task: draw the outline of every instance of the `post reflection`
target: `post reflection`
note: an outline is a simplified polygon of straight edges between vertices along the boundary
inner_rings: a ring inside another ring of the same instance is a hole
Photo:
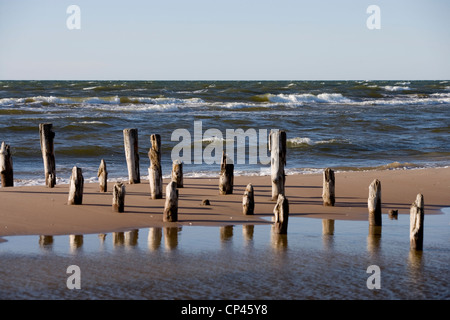
[[[369,228],[368,236],[367,241],[367,248],[368,252],[373,253],[378,253],[378,252],[380,248],[381,241],[382,227],[380,226],[376,226],[370,225]]]
[[[124,232],[124,242],[125,246],[130,247],[132,247],[137,246],[138,240],[138,229],[134,229],[129,231]]]
[[[81,249],[81,248],[83,244],[83,235],[69,235],[69,240],[70,252],[73,253],[74,253]]]
[[[280,234],[274,225],[272,225],[271,230],[271,244],[272,248],[283,251],[287,249],[288,242],[287,235],[288,234]]]
[[[249,242],[253,240],[254,230],[254,225],[243,225],[242,228],[242,230],[244,241]]]
[[[153,227],[148,229],[148,248],[150,251],[154,251],[160,248],[162,239],[162,228],[158,227]]]
[[[233,227],[235,226],[229,225],[228,226],[224,226],[220,227],[220,238],[222,243],[225,243],[231,240],[233,236]]]
[[[182,228],[180,227],[165,227],[164,230],[164,245],[166,250],[172,250],[177,248],[178,244],[178,235],[180,231],[181,233]]]
[[[423,256],[423,251],[411,250],[409,252],[408,261],[407,265],[408,265],[409,276],[412,282],[418,283],[422,282],[423,278],[423,263],[424,265]]]
[[[114,232],[113,231],[112,236],[113,247],[121,247],[124,245],[125,241],[124,232]]]
[[[335,220],[333,219],[322,219],[322,234],[323,244],[325,249],[330,249],[333,247],[334,237],[333,238],[335,227]]]
[[[47,251],[51,251],[53,248],[53,243],[54,241],[53,236],[49,235],[40,235],[39,238],[39,247],[44,250]]]

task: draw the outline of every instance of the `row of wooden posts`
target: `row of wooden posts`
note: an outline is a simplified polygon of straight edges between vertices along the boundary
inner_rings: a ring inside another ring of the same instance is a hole
[[[276,202],[274,209],[274,232],[286,235],[287,231],[289,212],[289,203],[285,193],[285,181],[286,177],[284,169],[286,162],[286,131],[272,130],[269,137],[269,149],[271,153],[271,166],[272,200]],[[178,221],[178,188],[183,188],[183,163],[176,159],[173,163],[171,179],[166,188],[166,198],[162,221],[174,222]],[[163,199],[163,185],[161,163],[161,137],[157,134],[151,134],[151,147],[148,154],[150,159],[149,176],[150,193],[152,199]],[[52,189],[56,183],[55,160],[53,142],[55,135],[52,129],[52,124],[39,124],[41,149],[43,158],[45,173],[45,185]],[[140,183],[140,176],[138,146],[138,129],[123,129],[125,153],[130,184]],[[422,194],[418,194],[410,209],[410,241],[411,249],[422,250],[423,244],[424,203]],[[381,182],[376,178],[369,186],[368,209],[370,226],[381,226]],[[223,152],[219,180],[219,195],[233,194],[234,174],[234,164],[228,161],[227,155]],[[13,170],[10,146],[2,142],[0,152],[0,170],[2,187],[8,187],[13,186]],[[84,181],[81,168],[75,166],[72,170],[70,180],[68,205],[82,205]],[[323,188],[322,197],[324,206],[335,206],[335,178],[333,169],[326,168],[323,173]],[[117,212],[124,212],[125,186],[122,182],[116,182],[113,187],[113,210]],[[249,183],[245,190],[242,203],[244,215],[253,215],[255,206],[253,185]],[[98,171],[100,192],[107,192],[107,180],[108,174],[105,162],[102,158]]]

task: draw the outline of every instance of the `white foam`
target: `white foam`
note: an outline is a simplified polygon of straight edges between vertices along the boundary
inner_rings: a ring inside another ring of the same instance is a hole
[[[308,93],[304,94],[276,94],[278,95],[269,94],[268,97],[270,102],[279,103],[297,104],[312,103],[349,103],[353,101],[345,97],[339,93],[323,93],[316,95],[318,96]]]
[[[383,88],[388,91],[398,91],[411,90],[411,88],[407,86],[384,86]]]
[[[287,142],[292,144],[295,145],[308,145],[312,146],[318,144],[322,144],[341,143],[349,143],[349,141],[348,140],[336,139],[332,139],[324,140],[314,141],[307,137],[295,137],[287,140]]]

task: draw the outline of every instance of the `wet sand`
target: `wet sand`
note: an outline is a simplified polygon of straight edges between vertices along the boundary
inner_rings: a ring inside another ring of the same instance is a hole
[[[151,200],[148,181],[144,181],[140,184],[126,185],[125,213],[112,212],[112,183],[108,183],[108,193],[100,193],[97,183],[84,184],[83,205],[67,205],[69,185],[58,185],[51,189],[41,186],[0,188],[0,236],[15,235],[50,235],[99,233],[128,230],[135,228],[187,225],[214,225],[218,226],[249,223],[254,224],[271,223],[263,217],[272,217],[275,202],[271,200],[271,187],[270,176],[236,176],[233,195],[218,195],[218,178],[184,178],[184,188],[179,188],[179,221],[175,223],[162,223],[162,215],[165,199]],[[322,202],[322,174],[288,175],[286,181],[286,194],[290,204],[290,215],[325,219],[348,220],[367,220],[368,213],[367,208],[368,187],[375,178],[381,180],[383,219],[387,219],[387,214],[390,209],[396,209],[401,214],[409,214],[410,205],[419,193],[424,194],[425,214],[439,214],[442,207],[450,207],[450,167],[430,169],[371,171],[359,172],[336,172],[336,203],[334,207],[323,207]],[[255,191],[255,215],[245,217],[242,213],[242,196],[247,183],[252,183]],[[202,199],[209,199],[211,206],[202,206]],[[168,181],[164,180],[164,190]]]

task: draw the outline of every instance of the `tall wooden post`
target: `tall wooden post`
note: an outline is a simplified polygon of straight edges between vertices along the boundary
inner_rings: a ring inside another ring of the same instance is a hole
[[[130,184],[140,183],[140,172],[139,159],[138,136],[138,129],[123,129],[124,141],[124,145],[127,164],[129,180]]]
[[[13,166],[12,157],[9,144],[8,146],[5,142],[2,142],[0,149],[0,169],[1,183],[2,187],[13,187],[14,185],[13,172]]]
[[[323,194],[322,192],[323,204],[325,206],[334,206],[335,202],[335,177],[334,172],[331,168],[326,168],[323,173]]]
[[[243,200],[243,214],[246,215],[253,215],[254,213],[255,202],[254,201],[254,191],[253,187],[251,183],[249,183],[246,188],[244,193]]]
[[[271,169],[272,191],[272,200],[274,201],[278,199],[278,195],[285,193],[285,172],[284,168],[286,164],[286,131],[272,130],[269,136],[269,149],[271,152]]]
[[[287,234],[288,221],[289,213],[289,205],[288,200],[283,194],[279,194],[277,200],[277,202],[274,208],[274,221],[273,232],[279,234]]]
[[[39,124],[40,138],[41,150],[43,159],[45,174],[45,183],[47,187],[52,188],[56,185],[56,172],[55,165],[54,144],[54,140],[55,134],[52,130],[52,124],[47,123],[45,124]]]
[[[166,198],[163,217],[163,221],[166,222],[174,222],[178,221],[178,193],[177,186],[176,182],[172,181],[167,185],[166,190]]]
[[[424,199],[422,194],[418,194],[415,201],[411,206],[410,211],[410,248],[413,250],[419,251],[423,250],[423,241],[424,219]]]
[[[84,180],[82,173],[82,169],[75,166],[74,166],[72,170],[72,173],[70,179],[70,187],[69,191],[68,204],[71,205],[81,205],[82,203],[83,196]]]
[[[227,163],[227,156],[224,151],[222,154],[221,165],[221,170],[219,180],[219,194],[224,195],[233,193],[234,177],[234,164],[232,163]]]
[[[369,214],[369,226],[382,226],[381,203],[381,182],[376,178],[369,186],[368,208]]]
[[[108,174],[107,170],[106,163],[102,158],[98,171],[99,185],[100,192],[107,192],[107,180]]]
[[[114,184],[113,189],[112,211],[117,212],[121,213],[124,212],[125,197],[126,193],[126,188],[124,184],[121,182],[119,182]]]
[[[177,184],[177,188],[183,188],[183,163],[179,160],[175,160],[173,161],[172,176],[172,181],[175,181]]]
[[[151,197],[153,199],[162,199],[163,182],[162,178],[161,159],[161,138],[159,134],[152,134],[150,138],[151,143],[151,147],[148,154],[150,161],[150,167],[148,168],[150,189]]]

